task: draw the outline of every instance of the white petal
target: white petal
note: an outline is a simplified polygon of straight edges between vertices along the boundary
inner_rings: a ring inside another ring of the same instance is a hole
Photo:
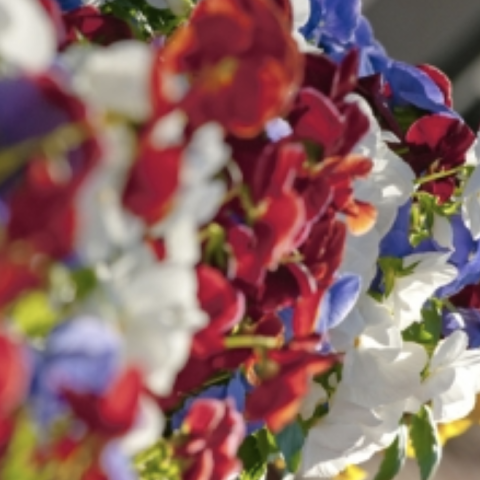
[[[453,250],[453,230],[450,223],[448,219],[444,217],[434,213],[434,220],[432,234],[433,232],[433,239],[441,246]]]
[[[294,30],[298,30],[298,29],[307,23],[310,17],[310,0],[290,0],[291,5],[293,14],[293,18]]]
[[[471,382],[471,378],[469,372],[465,369],[459,369],[455,371],[455,378],[452,386],[444,392],[434,397],[433,398],[433,416],[435,421],[443,423],[458,420],[465,417],[474,407],[476,398],[474,389]]]
[[[48,67],[56,53],[56,35],[54,27],[47,14],[43,9],[39,1],[33,0],[0,0],[0,58],[17,67],[38,72]]]
[[[430,369],[433,371],[443,366],[448,366],[457,360],[466,350],[468,343],[468,337],[465,332],[458,330],[439,343],[433,355],[430,365]]]
[[[89,102],[95,106],[127,116],[137,121],[143,121],[149,118],[152,112],[149,81],[153,60],[153,50],[147,45],[141,42],[132,40],[125,40],[114,44],[106,48],[97,48],[90,50],[83,57],[84,62],[75,73],[74,80],[74,87],[79,94]]]
[[[164,420],[158,405],[150,398],[143,396],[140,401],[139,417],[130,431],[120,439],[120,447],[127,456],[132,456],[147,448],[152,446],[161,436],[164,425]]]
[[[477,241],[480,237],[480,190],[479,192],[463,199],[461,212],[463,221],[471,233],[472,237]]]

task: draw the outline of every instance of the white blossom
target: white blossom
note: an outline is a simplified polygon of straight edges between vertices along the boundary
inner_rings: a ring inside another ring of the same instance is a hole
[[[96,108],[120,114],[137,121],[146,121],[152,113],[152,101],[150,95],[150,73],[153,63],[153,50],[146,44],[133,40],[118,41],[109,47],[88,48],[81,46],[71,48],[63,57],[64,61],[73,71],[73,87],[79,96]]]
[[[431,400],[434,421],[444,423],[458,420],[466,416],[474,407],[477,394],[480,388],[479,380],[480,370],[480,350],[467,350],[468,336],[459,329],[438,344],[429,363],[426,377],[416,394],[417,406]]]
[[[458,273],[457,269],[453,266],[447,263],[450,253],[429,252],[409,255],[403,259],[403,268],[413,267],[413,273],[403,276],[396,276],[394,286],[389,296],[385,301],[385,305],[389,308],[395,322],[402,330],[409,327],[412,323],[421,321],[421,309],[425,303],[439,287],[446,285],[455,279]]]
[[[36,0],[0,0],[0,63],[4,62],[14,67],[34,71],[40,71],[45,69],[49,66],[55,55],[57,42],[55,29],[46,12],[42,7],[40,2]]]

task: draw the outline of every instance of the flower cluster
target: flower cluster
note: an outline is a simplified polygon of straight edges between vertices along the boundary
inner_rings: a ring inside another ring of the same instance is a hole
[[[395,477],[408,451],[415,452],[424,480],[433,474],[440,458],[440,430],[473,412],[480,382],[480,142],[453,108],[448,77],[431,65],[412,66],[390,58],[375,38],[357,0],[129,0],[0,0],[0,455],[0,478],[7,480],[257,480],[261,478],[332,479],[386,449],[379,479]]]

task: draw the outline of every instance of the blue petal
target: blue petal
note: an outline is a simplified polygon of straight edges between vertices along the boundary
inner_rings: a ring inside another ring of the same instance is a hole
[[[443,93],[433,80],[425,73],[419,69],[411,65],[398,61],[393,61],[388,69],[384,73],[386,78],[390,85],[393,94],[394,104],[401,105],[407,103],[427,111],[439,113],[451,113],[451,110],[445,106]]]
[[[347,316],[357,302],[361,287],[361,280],[360,276],[353,274],[345,274],[338,278],[335,282],[328,290],[323,298],[320,310],[319,333],[323,333],[339,325]]]
[[[293,309],[290,307],[282,310],[278,313],[278,315],[282,322],[284,327],[284,337],[286,344],[294,337],[293,326]]]
[[[82,0],[56,0],[63,12],[64,11],[65,12],[73,10],[79,8],[83,6],[83,4]]]

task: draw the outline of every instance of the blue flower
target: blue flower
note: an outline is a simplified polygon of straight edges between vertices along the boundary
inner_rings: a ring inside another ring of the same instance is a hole
[[[460,215],[455,215],[450,218],[453,234],[453,240],[454,250],[449,259],[449,263],[453,264],[458,270],[458,276],[454,281],[438,290],[436,294],[440,297],[446,297],[455,294],[468,285],[477,283],[480,279],[480,242],[473,239],[470,232],[465,225]]]
[[[361,16],[360,12],[361,8],[361,4],[360,0],[310,0],[311,10],[311,15],[309,20],[305,26],[299,31],[309,40],[313,36],[319,36],[318,40],[320,44],[331,41],[342,44],[350,42],[353,38]]]
[[[444,95],[437,85],[425,72],[414,66],[398,61],[393,60],[381,66],[381,72],[391,88],[392,95],[391,102],[392,106],[399,106],[412,105],[420,109],[435,113],[442,113],[453,114],[452,110],[445,105],[445,100]]]
[[[480,311],[476,309],[469,309],[459,308],[456,312],[444,311],[442,318],[443,325],[442,326],[442,333],[446,336],[448,336],[456,330],[462,330],[467,334],[469,341],[468,348],[473,349],[480,347]]]
[[[56,0],[62,10],[62,11],[66,12],[79,8],[83,6],[83,1],[81,0]]]
[[[292,340],[294,336],[293,327],[293,308],[289,307],[279,311],[278,315],[283,324],[284,328],[284,339],[286,343]]]
[[[120,361],[120,340],[113,330],[103,323],[95,318],[85,316],[76,318],[62,324],[53,330],[47,339],[44,351],[34,351],[35,361],[35,370],[30,394],[37,417],[41,424],[47,424],[56,416],[65,412],[66,406],[62,398],[63,391],[67,389],[80,393],[88,393],[101,394],[108,387],[119,367]]]
[[[320,317],[318,323],[317,331],[321,334],[325,334],[331,329],[336,327],[345,319],[357,302],[360,293],[361,285],[361,277],[355,274],[344,274],[339,277],[327,291],[322,300],[320,310]]]

